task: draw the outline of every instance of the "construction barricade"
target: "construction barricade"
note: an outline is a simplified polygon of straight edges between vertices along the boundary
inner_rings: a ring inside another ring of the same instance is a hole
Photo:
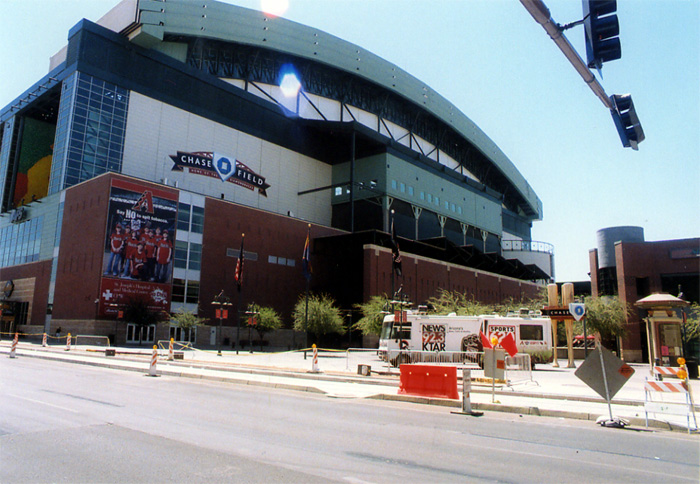
[[[537,384],[533,379],[532,374],[531,356],[527,353],[519,353],[514,356],[505,356],[505,380],[508,387],[511,387],[516,384],[531,382]]]
[[[398,392],[400,394],[440,398],[459,399],[457,383],[457,374],[456,367],[452,366],[419,365],[415,364],[405,364],[400,366],[400,384]]]
[[[646,380],[644,385],[645,397],[644,409],[646,425],[648,428],[649,414],[660,415],[670,415],[685,416],[688,432],[698,429],[692,394],[687,379],[687,371],[684,366],[677,368],[655,366],[654,371],[654,380]],[[662,381],[663,376],[677,377],[680,381]],[[691,415],[693,422],[691,427]]]

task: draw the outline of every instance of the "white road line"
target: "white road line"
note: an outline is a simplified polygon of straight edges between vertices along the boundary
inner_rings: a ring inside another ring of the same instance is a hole
[[[7,397],[12,397],[23,400],[59,409],[65,411],[73,413],[81,413],[78,411],[70,408],[57,405],[38,400],[33,399],[17,395],[12,394],[8,394]]]

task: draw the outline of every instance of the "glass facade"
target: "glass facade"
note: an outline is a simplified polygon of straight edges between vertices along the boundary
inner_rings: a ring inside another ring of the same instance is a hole
[[[18,224],[13,224],[0,228],[0,267],[5,267],[33,262],[39,260],[40,246],[40,240],[43,221],[43,217],[37,217]]]
[[[57,126],[55,153],[57,155],[52,166],[49,193],[54,193],[107,172],[121,172],[128,104],[128,91],[115,85],[79,72],[64,81]]]

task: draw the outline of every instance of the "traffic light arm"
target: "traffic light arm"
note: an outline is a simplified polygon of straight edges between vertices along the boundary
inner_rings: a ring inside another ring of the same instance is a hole
[[[606,108],[612,110],[614,107],[610,99],[601,85],[585,63],[581,58],[563,33],[562,29],[552,18],[549,10],[542,0],[520,0],[521,3],[537,22],[541,25],[593,92],[601,101]]]

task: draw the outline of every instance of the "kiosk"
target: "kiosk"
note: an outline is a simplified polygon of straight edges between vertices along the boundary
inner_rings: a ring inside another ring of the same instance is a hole
[[[683,322],[680,309],[689,306],[688,302],[668,294],[653,294],[635,302],[635,306],[645,310],[647,314],[644,319],[646,323],[650,370],[653,375],[655,366],[678,366],[677,359],[683,357],[682,326]]]

